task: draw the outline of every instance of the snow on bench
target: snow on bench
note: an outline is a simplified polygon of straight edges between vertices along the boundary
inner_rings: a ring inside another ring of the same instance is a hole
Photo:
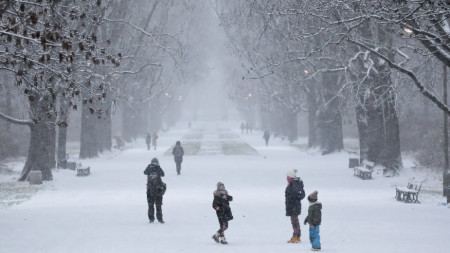
[[[354,176],[358,176],[360,178],[364,180],[368,179],[372,179],[372,175],[374,164],[374,162],[364,160],[361,167],[354,167]]]
[[[79,167],[75,170],[77,171],[77,176],[88,176],[90,173],[90,167]]]
[[[421,188],[422,185],[424,181],[416,181],[410,180],[407,185],[406,187],[401,187],[397,186],[396,189],[396,194],[395,199],[396,197],[397,201],[402,201],[406,203],[420,203],[419,199],[418,201],[418,196],[420,192]]]

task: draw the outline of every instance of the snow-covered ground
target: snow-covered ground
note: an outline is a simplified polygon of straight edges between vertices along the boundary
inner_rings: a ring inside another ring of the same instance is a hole
[[[87,177],[77,177],[72,170],[54,170],[54,180],[38,187],[13,181],[17,174],[0,174],[0,253],[33,252],[57,253],[92,252],[208,252],[309,252],[311,247],[308,238],[308,230],[302,223],[302,242],[298,244],[286,244],[292,233],[289,217],[284,216],[284,190],[286,186],[286,171],[296,168],[304,182],[307,195],[317,189],[323,206],[323,222],[321,228],[322,248],[324,252],[406,252],[450,252],[450,207],[441,204],[444,200],[439,191],[442,184],[431,174],[418,173],[411,169],[412,163],[405,160],[405,169],[400,177],[385,178],[379,173],[374,173],[374,179],[365,181],[353,176],[353,171],[347,167],[349,154],[345,152],[326,156],[311,151],[307,152],[280,140],[272,139],[266,148],[260,131],[242,135],[238,129],[239,123],[229,124],[217,123],[193,123],[192,129],[183,128],[184,124],[168,132],[160,134],[158,149],[147,151],[143,139],[122,151],[114,151],[96,159],[82,161],[84,165],[90,165],[92,174]],[[146,178],[142,172],[153,157],[157,157],[166,175],[163,179],[168,187],[164,200],[163,209],[165,224],[148,224],[145,188]],[[218,245],[210,237],[218,228],[217,218],[211,204],[217,181],[223,181],[234,200],[231,205],[235,219],[230,222],[226,235],[230,245]],[[395,200],[395,185],[405,186],[410,177],[426,179],[424,192],[419,197],[421,204],[406,204]],[[193,151],[184,158],[181,175],[177,176],[174,162],[168,151],[177,140]],[[308,205],[306,198],[302,203],[301,222],[305,217]],[[17,162],[15,171],[20,171],[22,164]]]

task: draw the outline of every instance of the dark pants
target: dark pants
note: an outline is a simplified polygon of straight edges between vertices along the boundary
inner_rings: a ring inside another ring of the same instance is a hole
[[[293,229],[293,236],[299,237],[301,236],[301,232],[300,227],[299,220],[297,215],[293,216],[290,216],[291,220],[291,222]]]
[[[177,174],[180,174],[181,168],[181,162],[176,162],[176,166]]]
[[[147,192],[148,210],[148,217],[150,221],[154,221],[155,217],[154,216],[154,211],[155,213],[154,207],[156,204],[156,217],[158,221],[162,221],[163,220],[162,209],[162,203],[163,197],[161,196],[153,196],[148,193],[150,192]]]
[[[219,223],[220,227],[218,231],[217,231],[220,236],[224,236],[224,232],[228,227],[228,221],[224,220],[221,220],[219,217],[218,221],[219,219]]]

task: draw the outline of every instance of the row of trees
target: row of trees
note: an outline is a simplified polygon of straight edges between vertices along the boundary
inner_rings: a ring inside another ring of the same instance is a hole
[[[436,90],[434,81],[424,69],[442,69],[442,65],[449,67],[450,60],[449,47],[450,31],[449,27],[450,4],[446,1],[435,0],[411,1],[383,1],[379,0],[363,1],[359,0],[313,1],[248,0],[244,1],[215,1],[214,6],[236,54],[240,56],[247,70],[243,78],[250,81],[236,80],[236,100],[251,106],[256,106],[263,111],[262,115],[275,115],[281,119],[272,122],[281,126],[267,126],[276,129],[291,140],[296,140],[296,115],[301,111],[307,111],[309,124],[309,147],[321,147],[325,154],[343,149],[342,115],[354,111],[360,140],[360,158],[373,161],[383,166],[391,173],[397,173],[402,166],[400,147],[399,108],[398,102],[404,85],[419,92],[446,114],[450,113],[449,109]],[[252,95],[252,103],[248,103],[248,94]]]
[[[72,110],[81,110],[80,158],[94,157],[105,150],[110,150],[112,145],[111,135],[112,115],[119,107],[123,113],[123,136],[128,141],[149,130],[148,119],[150,104],[155,108],[152,113],[156,115],[165,109],[160,95],[170,92],[172,86],[181,80],[185,50],[179,35],[183,28],[181,20],[169,20],[170,15],[183,16],[182,12],[191,5],[189,1],[137,0],[130,1],[116,0],[99,0],[95,1],[75,0],[39,0],[29,1],[5,0],[0,3],[0,73],[2,80],[0,87],[1,101],[0,118],[9,124],[29,126],[30,132],[30,143],[26,162],[19,180],[26,180],[29,172],[35,170],[42,171],[44,180],[52,180],[52,169],[57,164],[62,167],[66,161],[66,150],[67,128],[70,123],[70,114]],[[8,105],[13,100],[24,101],[25,97],[27,104],[20,112]]]

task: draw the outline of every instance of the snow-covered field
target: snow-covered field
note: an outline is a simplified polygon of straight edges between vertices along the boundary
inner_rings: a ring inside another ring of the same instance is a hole
[[[284,190],[286,186],[286,171],[296,168],[304,182],[307,195],[317,189],[323,206],[323,222],[321,228],[322,252],[374,252],[450,252],[450,208],[442,203],[444,199],[439,191],[442,184],[433,174],[418,173],[411,169],[412,163],[405,159],[405,169],[400,177],[385,178],[379,173],[374,173],[374,179],[365,181],[353,176],[353,171],[347,167],[349,154],[345,152],[324,156],[312,151],[307,152],[280,140],[274,139],[265,147],[261,132],[257,131],[247,135],[241,135],[238,124],[216,123],[194,123],[192,129],[183,128],[184,124],[168,132],[160,134],[158,149],[147,151],[143,139],[121,151],[114,151],[96,159],[82,161],[84,165],[90,165],[92,174],[87,177],[77,177],[72,170],[54,170],[54,181],[35,186],[15,182],[16,173],[0,175],[0,253],[43,252],[47,253],[102,252],[208,252],[308,252],[311,248],[308,238],[308,230],[302,223],[302,242],[298,244],[286,244],[292,233],[289,217],[284,216]],[[168,187],[164,200],[163,209],[165,224],[148,224],[145,188],[146,178],[142,172],[153,157],[157,157],[166,175],[163,179]],[[226,235],[230,245],[216,244],[210,237],[218,228],[217,218],[211,204],[217,181],[223,181],[234,200],[231,205],[235,219],[230,222]],[[395,185],[405,186],[410,177],[426,180],[423,193],[419,197],[421,204],[406,204],[395,200]],[[168,151],[177,140],[181,140],[182,145],[193,150],[185,156],[180,177],[176,175],[175,164]],[[305,198],[300,219],[304,220],[308,205]],[[15,166],[15,171],[19,173],[22,165],[19,161]]]

